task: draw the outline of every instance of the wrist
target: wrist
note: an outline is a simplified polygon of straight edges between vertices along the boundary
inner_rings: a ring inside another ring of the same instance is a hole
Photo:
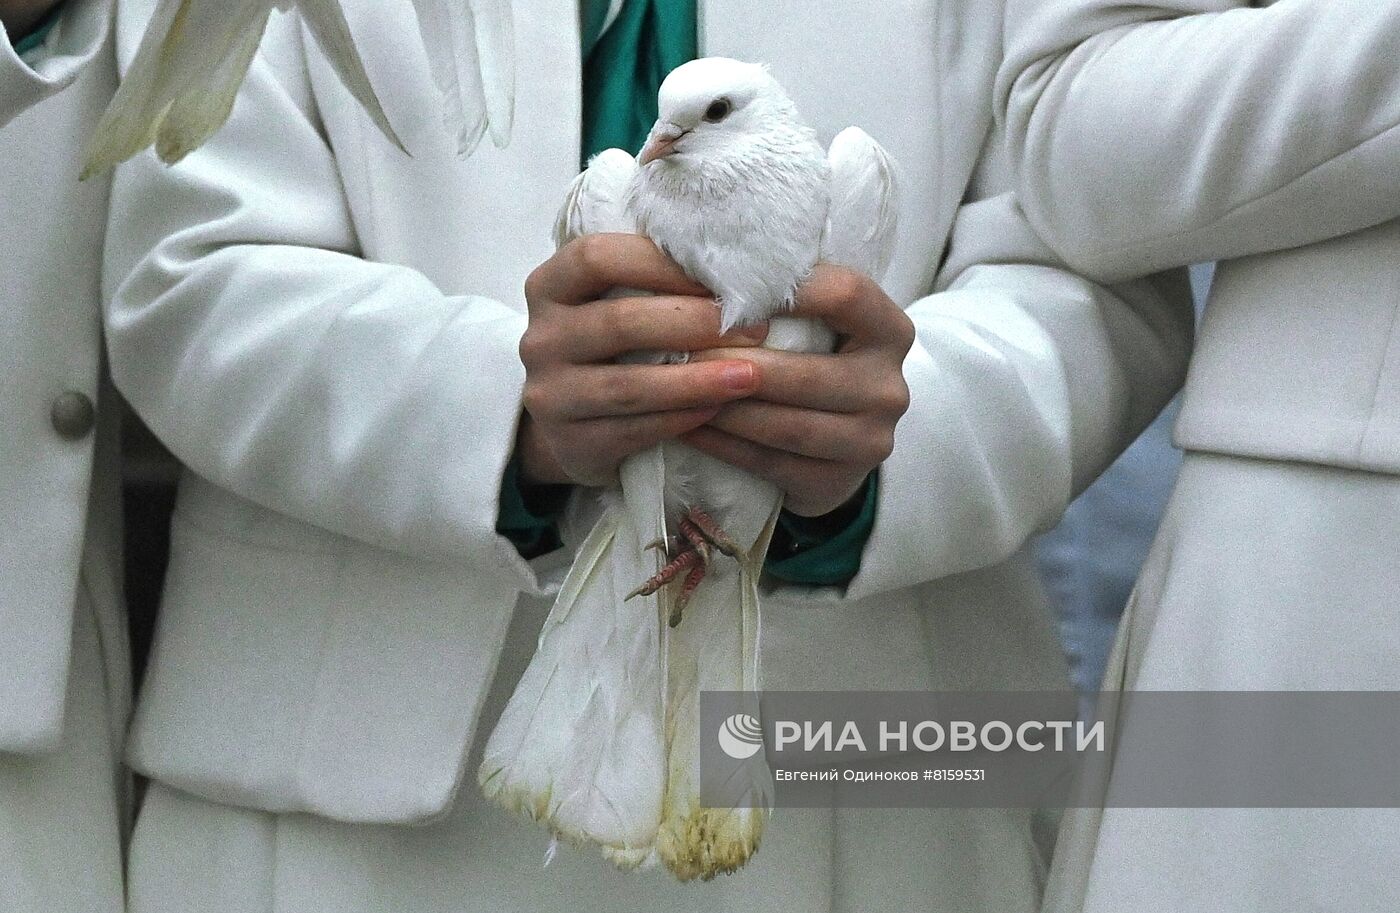
[[[532,485],[554,485],[573,484],[572,480],[555,457],[528,412],[523,412],[517,436],[515,452],[517,457],[522,482]]]
[[[866,499],[866,489],[870,478],[868,474],[854,488],[849,496],[837,506],[823,511],[812,513],[789,506],[786,512],[800,519],[803,525],[814,532],[827,531],[833,534],[847,527],[860,514]]]

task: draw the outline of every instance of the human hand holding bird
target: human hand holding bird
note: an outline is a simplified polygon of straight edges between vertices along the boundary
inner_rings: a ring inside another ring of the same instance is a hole
[[[910,394],[901,368],[914,340],[913,323],[868,275],[844,268],[821,263],[797,291],[792,315],[820,321],[839,335],[835,353],[788,352],[764,348],[748,352],[723,347],[695,353],[693,364],[725,363],[732,358],[745,358],[758,368],[759,385],[750,397],[721,406],[713,419],[679,437],[686,444],[776,485],[785,494],[785,509],[800,516],[815,517],[833,513],[861,490],[867,478],[893,452],[895,427],[908,408]]]
[[[570,242],[533,274],[525,289],[532,320],[520,347],[527,372],[524,418],[518,448],[527,481],[602,486],[615,481],[617,466],[628,456],[674,438],[777,485],[785,493],[785,508],[803,517],[832,513],[859,490],[892,449],[894,428],[910,401],[901,366],[913,340],[912,322],[872,279],[852,270],[821,263],[797,290],[792,315],[821,321],[841,335],[841,344],[834,354],[790,353],[760,347],[768,333],[766,323],[719,334],[719,314],[711,297],[644,237],[601,233]],[[619,355],[645,349],[688,351],[688,365],[616,365]],[[603,291],[620,287],[647,291],[654,297],[599,298]]]
[[[719,334],[719,314],[707,290],[688,277],[650,241],[636,234],[594,234],[567,243],[527,279],[525,292],[531,320],[519,348],[527,372],[524,393],[525,412],[517,447],[527,481],[602,486],[617,482],[617,467],[627,457],[693,429],[714,417],[722,404],[754,392],[759,378],[752,363],[743,359],[744,351],[761,343],[768,332],[764,325]],[[696,351],[726,346],[734,357],[689,365],[617,364],[618,358],[640,350]],[[619,298],[602,297],[613,288],[631,288],[637,293]]]

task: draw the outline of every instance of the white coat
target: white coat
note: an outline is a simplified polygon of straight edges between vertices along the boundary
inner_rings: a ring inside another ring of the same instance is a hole
[[[1166,0],[1129,4],[1105,0],[1010,0],[1007,57],[999,91],[1028,218],[1074,266],[1105,281],[1175,264],[1220,258],[1174,436],[1186,453],[1181,475],[1130,605],[1105,680],[1119,690],[1394,690],[1400,687],[1396,544],[1400,529],[1400,75],[1394,64],[1400,33],[1400,4],[1345,0]],[[1400,881],[1390,863],[1400,852],[1400,809],[1075,809],[1067,817],[1045,906],[1056,913],[1326,909],[1391,910],[1400,907]]]
[[[8,39],[0,43],[0,225],[5,260],[0,283],[0,435],[0,631],[0,751],[42,753],[55,748],[61,739],[75,597],[80,587],[88,588],[113,644],[121,643],[118,485],[115,414],[97,407],[102,381],[100,270],[108,197],[107,180],[78,183],[83,145],[116,86],[115,64],[108,40],[110,5],[102,0],[80,0],[60,18],[33,70],[16,56]]]
[[[182,483],[160,633],[130,745],[130,761],[163,784],[222,803],[357,822],[420,822],[443,814],[453,802],[517,597],[538,605],[538,576],[495,531],[498,494],[520,411],[524,276],[551,253],[550,226],[579,158],[581,98],[576,6],[567,0],[517,3],[519,112],[509,149],[484,147],[464,163],[452,157],[421,46],[382,37],[412,34],[409,5],[350,0],[345,5],[371,74],[412,159],[384,143],[294,18],[276,17],[229,123],[206,148],[171,170],[145,156],[117,172],[108,260],[108,330],[117,385],[189,469]],[[1062,688],[1060,653],[1023,546],[1147,424],[1181,382],[1193,315],[1183,276],[1106,288],[1067,272],[1022,218],[996,153],[989,98],[1000,49],[1000,4],[919,0],[903,3],[704,0],[702,52],[767,61],[824,138],[852,123],[867,129],[904,164],[902,240],[887,286],[915,320],[919,338],[905,365],[913,402],[882,475],[877,521],[858,575],[844,591],[781,588],[765,602],[766,680],[774,688]],[[142,25],[132,3],[120,27],[119,56],[128,61]]]
[[[1106,282],[1186,263],[1220,260],[1176,431],[1177,444],[1187,449],[1393,473],[1400,472],[1400,296],[1396,293],[1400,256],[1400,76],[1392,62],[1400,33],[1400,7],[1393,3],[1244,0],[1165,0],[1127,5],[1103,0],[1011,0],[1009,50],[998,93],[1020,168],[1023,203],[1032,223],[1077,268]]]
[[[41,47],[21,61],[7,35],[0,34],[0,300],[0,699],[0,909],[114,913],[123,907],[122,838],[126,784],[119,762],[130,688],[122,602],[116,424],[101,353],[100,269],[109,190],[108,181],[77,182],[86,137],[116,86],[116,66],[109,35],[112,5],[106,0],[78,0],[69,4]]]

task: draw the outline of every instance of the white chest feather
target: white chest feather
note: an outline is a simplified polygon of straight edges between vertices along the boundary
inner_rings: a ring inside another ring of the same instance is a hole
[[[753,154],[709,167],[699,179],[681,162],[660,162],[640,172],[630,200],[639,228],[692,276],[713,291],[722,308],[722,323],[725,329],[765,320],[790,308],[794,291],[817,263],[829,206],[829,167],[823,150],[808,136],[798,136],[785,149],[756,149]]]

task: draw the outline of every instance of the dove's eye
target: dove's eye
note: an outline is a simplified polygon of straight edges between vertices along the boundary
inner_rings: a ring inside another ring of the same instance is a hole
[[[724,120],[732,111],[732,104],[728,99],[722,98],[710,104],[705,113],[704,118],[708,123],[718,123]]]

